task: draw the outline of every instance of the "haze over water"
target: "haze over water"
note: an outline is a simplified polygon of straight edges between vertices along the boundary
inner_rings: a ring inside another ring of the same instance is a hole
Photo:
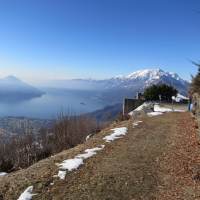
[[[77,114],[90,112],[104,107],[104,103],[92,97],[92,91],[89,92],[85,91],[82,93],[68,90],[60,89],[46,89],[45,91],[46,93],[40,97],[34,98],[28,100],[20,101],[9,101],[5,102],[0,100],[0,116],[22,116],[34,118],[41,118],[48,119],[55,118],[61,111],[66,113],[70,112],[72,114]]]

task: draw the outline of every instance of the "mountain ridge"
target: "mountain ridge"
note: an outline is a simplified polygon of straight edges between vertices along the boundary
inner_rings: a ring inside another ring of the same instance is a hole
[[[47,83],[46,87],[66,89],[73,90],[80,90],[84,91],[88,90],[93,91],[92,95],[87,98],[97,99],[103,102],[107,102],[107,105],[112,105],[117,104],[122,102],[124,98],[134,98],[138,92],[144,92],[145,88],[146,88],[152,85],[163,84],[171,85],[177,89],[179,93],[185,96],[188,96],[189,82],[181,78],[177,73],[167,72],[159,68],[152,69],[146,69],[133,72],[125,76],[112,77],[108,79],[97,80],[93,79],[79,79],[57,80],[51,81]]]
[[[139,85],[143,85],[142,89],[143,89],[153,84],[164,83],[169,85],[170,84],[176,86],[179,91],[185,95],[187,91],[189,84],[189,82],[183,79],[176,73],[171,72],[167,72],[159,68],[154,68],[152,69],[145,69],[136,71],[131,73],[127,75],[117,76],[105,79],[98,80],[94,79],[73,79],[59,80],[55,80],[49,83],[52,87],[62,87],[70,89],[75,89],[79,88],[88,89],[95,89],[102,90],[108,89],[123,88],[125,89],[130,88],[134,88],[134,84],[136,86],[138,81],[143,82]]]
[[[12,75],[11,75],[0,79],[0,96],[2,101],[8,101],[23,100],[41,96],[44,93],[37,88],[27,83]]]
[[[167,72],[159,68],[144,69],[136,71],[124,76],[111,77],[110,79],[94,80],[96,79],[76,79],[60,80],[48,82],[46,87],[55,88],[66,89],[78,91],[79,90],[86,91],[88,90],[93,91],[92,95],[87,98],[97,99],[103,102],[109,102],[108,105],[113,105],[121,102],[125,97],[129,98],[133,98],[137,92],[142,92],[148,87],[152,85],[163,84],[171,85],[177,89],[180,94],[187,96],[188,94],[189,82],[183,79],[176,73],[171,72]],[[11,84],[11,90],[17,86],[25,83],[13,76],[9,76],[4,79],[0,79],[0,93],[3,90],[1,86],[2,80],[7,81],[8,80],[15,83],[17,82],[19,84]],[[37,94],[38,90],[27,84],[25,85]],[[18,90],[19,92],[20,86]]]

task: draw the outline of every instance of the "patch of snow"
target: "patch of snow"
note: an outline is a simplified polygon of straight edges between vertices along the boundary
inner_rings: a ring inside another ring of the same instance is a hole
[[[162,80],[163,77],[168,80],[174,79],[175,80],[184,84],[185,84],[186,81],[185,81],[178,76],[178,74],[169,72],[166,72],[159,68],[154,68],[150,69],[145,69],[136,71],[126,76],[122,75],[111,78],[111,80],[116,80],[121,82],[121,83],[133,80],[144,80],[145,82],[145,86],[149,86],[150,85],[156,81],[160,79]],[[116,82],[111,86],[115,86]]]
[[[0,176],[4,176],[8,174],[5,172],[0,172]]]
[[[105,145],[100,146],[102,147],[98,147],[91,149],[87,149],[86,148],[85,153],[77,155],[76,158],[80,158],[85,159],[92,157],[92,156],[97,154],[97,150],[98,151],[102,150],[105,146]]]
[[[157,112],[172,112],[173,110],[169,108],[161,107],[158,105],[154,105],[154,111]]]
[[[141,121],[137,121],[133,123],[133,129],[134,127],[140,125],[138,124],[143,122]]]
[[[189,100],[189,98],[178,93],[177,96],[177,97],[185,100]]]
[[[175,112],[186,112],[186,110],[176,109],[172,110]]]
[[[133,116],[134,111],[132,111],[128,113],[129,116]]]
[[[74,157],[76,158],[72,159],[68,159],[63,161],[60,165],[60,169],[62,170],[66,170],[71,171],[78,168],[79,166],[83,164],[83,159],[79,158]]]
[[[189,98],[182,95],[178,93],[176,97],[174,96],[172,96],[172,99],[176,102],[181,102],[183,100],[189,100]]]
[[[170,76],[171,74],[171,77],[177,80],[180,80],[180,78],[177,73],[169,72],[168,73]]]
[[[89,134],[86,138],[85,140],[87,141],[92,135],[93,134]]]
[[[128,113],[128,115],[132,116],[136,113],[142,111],[147,112],[148,110],[152,110],[153,108],[153,103],[151,102],[144,102],[144,103],[132,111]]]
[[[142,105],[138,107],[133,111],[141,111],[145,108],[149,106],[149,103],[146,102],[142,104]]]
[[[127,128],[126,127],[122,127],[120,128],[115,128],[110,130],[115,131],[113,133],[109,135],[104,137],[103,139],[107,142],[110,142],[115,140],[116,139],[122,138],[120,137],[126,135],[127,131]]]
[[[166,73],[162,70],[157,68],[158,69],[146,69],[137,71],[132,73],[125,77],[129,79],[145,78],[147,77],[151,79],[159,79],[161,75],[162,77],[162,75]]]
[[[60,165],[59,163],[59,167],[60,169],[57,176],[61,179],[64,180],[66,175],[66,170],[70,171],[80,168],[78,167],[84,164],[83,160],[87,159],[97,154],[97,150],[98,151],[102,150],[105,146],[106,145],[101,145],[101,147],[98,147],[90,149],[86,149],[83,154],[78,154],[78,155],[74,157],[76,158],[64,160]]]
[[[159,104],[155,104],[154,107],[154,112],[147,113],[148,116],[155,116],[160,115],[167,112],[184,112],[187,110],[173,109],[164,107],[160,107]]]
[[[37,195],[36,194],[32,194],[33,188],[33,186],[29,186],[20,196],[18,199],[19,200],[31,200],[33,196]]]
[[[162,115],[164,113],[160,112],[151,112],[146,114],[151,117],[154,116]]]
[[[177,109],[173,109],[162,107],[161,107],[158,105],[154,105],[154,111],[157,112],[163,112],[161,113],[170,112],[186,112],[186,110]]]
[[[64,180],[66,175],[66,171],[60,170],[59,169],[58,175],[55,177],[59,177],[60,179]]]

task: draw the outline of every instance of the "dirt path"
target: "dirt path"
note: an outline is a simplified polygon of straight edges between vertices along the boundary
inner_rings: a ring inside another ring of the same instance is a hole
[[[21,187],[26,187],[18,181],[23,174],[26,178],[26,185],[30,184],[34,185],[37,196],[33,197],[33,200],[65,200],[69,199],[78,200],[142,200],[160,199],[158,200],[171,199],[200,199],[199,193],[200,167],[200,157],[199,144],[196,137],[195,124],[189,113],[170,113],[155,117],[142,119],[143,123],[139,124],[137,127],[133,128],[133,121],[123,122],[118,126],[127,126],[129,131],[127,135],[122,138],[106,145],[106,147],[95,156],[87,160],[84,165],[75,171],[68,173],[65,180],[52,180],[53,175],[58,171],[54,163],[66,158],[72,157],[87,147],[96,147],[93,145],[104,144],[102,137],[110,132],[110,128],[99,134],[85,145],[81,145],[73,150],[68,151],[48,160],[43,161],[24,171],[12,176],[0,180],[0,192],[6,192],[5,199],[16,199],[16,196],[12,196],[10,192],[5,189],[13,179]],[[29,174],[38,170],[37,176],[33,173]],[[54,181],[54,185],[49,184]]]

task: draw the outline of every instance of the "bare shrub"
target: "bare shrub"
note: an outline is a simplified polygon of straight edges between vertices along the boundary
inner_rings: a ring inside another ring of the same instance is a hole
[[[124,116],[122,112],[121,111],[117,117],[116,121],[122,121],[129,120],[131,118],[130,115],[126,114]]]
[[[52,130],[53,133],[52,138],[54,142],[53,143],[53,152],[56,152],[65,149],[71,148],[83,142],[88,134],[94,133],[97,132],[98,128],[96,120],[86,116],[68,116],[60,115],[57,121],[53,127]]]
[[[193,62],[193,64],[197,66],[198,68],[198,74],[197,72],[196,76],[192,77],[192,81],[190,91],[192,94],[196,93],[200,94],[200,64],[198,63]]]
[[[48,129],[44,128],[41,129],[38,134],[33,134],[30,130],[25,127],[23,134],[11,136],[8,138],[4,137],[0,137],[0,171],[10,172],[21,168],[25,168],[40,160],[45,158],[51,155],[59,152],[65,149],[71,148],[85,141],[86,136],[92,133],[96,133],[100,129],[95,120],[89,117],[85,116],[75,116],[65,115],[61,113],[52,128]]]

